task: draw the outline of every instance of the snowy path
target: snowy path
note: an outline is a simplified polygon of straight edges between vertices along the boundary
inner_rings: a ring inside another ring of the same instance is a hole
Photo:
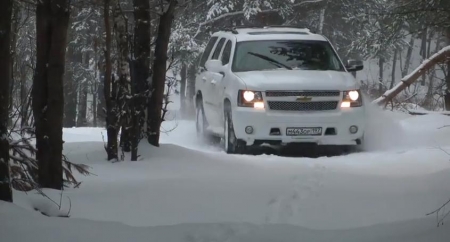
[[[434,231],[434,217],[426,217],[425,214],[442,205],[450,196],[450,155],[443,151],[450,151],[450,128],[439,128],[450,123],[450,118],[442,115],[431,115],[416,117],[374,112],[367,152],[336,157],[306,158],[291,158],[268,155],[255,156],[227,155],[216,147],[205,148],[197,139],[192,121],[168,121],[163,128],[174,130],[162,136],[163,145],[159,148],[153,148],[143,143],[140,149],[142,160],[137,162],[123,162],[111,164],[105,161],[101,128],[67,129],[63,133],[66,141],[65,152],[72,161],[90,165],[96,176],[80,177],[83,182],[79,189],[70,189],[64,193],[72,200],[71,218],[119,222],[132,226],[171,226],[164,228],[170,231],[180,224],[207,223],[210,227],[217,223],[288,224],[319,230],[352,229],[335,232],[345,241],[357,241],[358,230],[370,234],[390,234],[394,241],[408,241],[407,231]],[[314,232],[294,227],[275,227],[268,229],[275,234],[285,232],[290,233],[294,242],[297,231],[316,239],[310,241],[329,241],[334,232]],[[29,210],[32,195],[15,192],[16,204]],[[236,233],[231,227],[217,225],[221,228],[217,233],[226,237],[216,241],[227,241],[227,230]],[[266,229],[250,227],[243,228],[253,228],[258,238],[265,238]],[[393,233],[387,223],[400,222]],[[442,236],[441,231],[419,241]],[[237,234],[231,234],[231,241],[239,241]],[[208,241],[213,240],[190,240],[185,238],[177,241]],[[362,227],[383,224],[372,229]],[[191,226],[194,231],[206,228]],[[62,208],[68,209],[67,199]],[[139,234],[144,231],[133,230]],[[182,230],[187,228],[178,226]]]

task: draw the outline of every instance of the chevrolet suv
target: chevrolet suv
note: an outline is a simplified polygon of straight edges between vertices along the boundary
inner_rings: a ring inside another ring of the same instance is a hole
[[[328,39],[305,28],[285,27],[262,27],[258,28],[235,28],[229,31],[220,31],[212,35],[199,62],[195,85],[196,130],[199,135],[205,138],[214,136],[223,140],[226,153],[243,153],[251,146],[281,146],[294,143],[309,143],[345,147],[359,147],[363,141],[365,126],[365,109],[358,83],[351,73],[364,69],[362,61],[348,60],[345,65]]]

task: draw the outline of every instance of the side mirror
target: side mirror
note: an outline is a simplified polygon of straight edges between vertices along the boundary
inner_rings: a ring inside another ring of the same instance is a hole
[[[355,72],[360,71],[364,69],[364,66],[363,61],[350,59],[350,60],[347,61],[346,68],[348,71],[349,72]]]
[[[223,72],[223,65],[221,60],[208,60],[205,64],[206,69],[209,71],[219,73]]]

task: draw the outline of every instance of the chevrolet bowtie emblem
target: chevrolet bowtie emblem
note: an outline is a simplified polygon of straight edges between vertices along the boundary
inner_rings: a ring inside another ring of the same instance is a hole
[[[296,98],[297,101],[308,102],[312,100],[312,97],[302,96],[300,96]]]

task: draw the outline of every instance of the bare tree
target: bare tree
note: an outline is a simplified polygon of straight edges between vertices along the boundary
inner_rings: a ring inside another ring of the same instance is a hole
[[[37,2],[36,7],[36,43],[37,49],[36,70],[33,82],[33,89],[32,93],[33,103],[33,113],[35,120],[36,148],[37,148],[36,158],[39,165],[39,172],[38,176],[40,186],[59,190],[63,188],[62,158],[63,142],[62,137],[63,115],[64,109],[63,80],[65,65],[65,55],[67,42],[67,33],[70,13],[69,6],[69,0],[42,0]]]
[[[9,166],[9,145],[8,132],[9,108],[10,81],[11,77],[10,71],[11,63],[10,45],[11,39],[11,24],[13,0],[2,0],[0,3],[0,200],[12,202],[12,194],[10,177]]]

